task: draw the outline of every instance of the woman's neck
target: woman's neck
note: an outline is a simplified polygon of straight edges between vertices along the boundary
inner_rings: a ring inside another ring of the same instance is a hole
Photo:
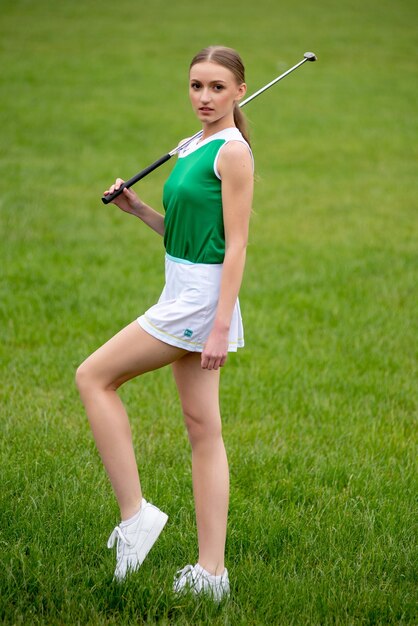
[[[221,119],[213,123],[203,124],[202,129],[202,135],[200,141],[204,140],[217,133],[228,128],[235,127],[235,125],[233,117],[229,118],[225,119]]]

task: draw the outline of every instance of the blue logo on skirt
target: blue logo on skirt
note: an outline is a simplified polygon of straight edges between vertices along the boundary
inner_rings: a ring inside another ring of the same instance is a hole
[[[185,329],[183,334],[184,334],[185,337],[190,337],[188,338],[192,337],[193,333],[193,331],[192,330],[187,328],[188,329]]]

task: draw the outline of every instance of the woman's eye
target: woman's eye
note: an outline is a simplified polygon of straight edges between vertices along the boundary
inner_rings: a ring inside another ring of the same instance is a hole
[[[216,85],[215,87],[215,91],[219,91],[223,90],[224,86],[223,88],[223,85]]]
[[[197,89],[199,88],[199,84],[197,83],[192,83],[191,85],[192,89]]]

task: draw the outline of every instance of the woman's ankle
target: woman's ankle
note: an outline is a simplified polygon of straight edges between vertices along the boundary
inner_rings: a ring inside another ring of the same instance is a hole
[[[142,495],[138,502],[137,500],[136,502],[126,506],[120,508],[121,520],[124,522],[128,521],[137,514],[141,510],[142,502]]]
[[[222,576],[225,570],[224,562],[215,564],[208,561],[203,560],[199,559],[198,563],[196,565],[202,569],[204,573],[208,574],[212,576]]]

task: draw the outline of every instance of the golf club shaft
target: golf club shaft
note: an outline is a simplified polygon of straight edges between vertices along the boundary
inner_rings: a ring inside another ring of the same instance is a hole
[[[122,184],[119,189],[110,194],[105,195],[102,197],[102,201],[105,205],[111,202],[122,193],[124,188],[129,188],[143,178],[167,161],[181,149],[185,148],[195,139],[202,135],[203,131],[201,129],[185,142],[181,143],[168,153],[159,158],[159,159]],[[316,61],[316,56],[312,53],[305,53],[304,59],[260,89],[239,104],[240,109],[244,106],[295,70],[307,61]]]

